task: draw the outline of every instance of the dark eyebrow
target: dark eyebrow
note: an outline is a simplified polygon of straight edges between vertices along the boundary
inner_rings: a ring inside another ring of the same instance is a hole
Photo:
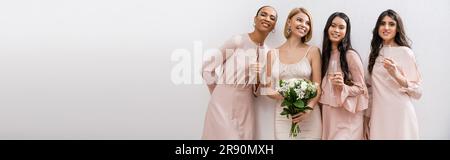
[[[276,16],[272,14],[270,14],[264,11],[261,11],[261,14],[263,14],[263,13],[267,15],[272,16],[276,18],[278,16]]]
[[[307,20],[299,16],[299,17],[296,18],[299,20],[307,21]]]
[[[264,11],[261,11],[261,13],[265,13],[265,14],[269,15],[269,16],[274,18],[277,19],[277,16],[274,14],[270,14]]]
[[[382,20],[381,22],[389,23],[393,23],[391,22],[396,23],[396,21],[395,20],[389,21],[391,20]]]
[[[306,17],[308,18],[302,18],[304,21],[309,22],[310,22],[309,16]]]

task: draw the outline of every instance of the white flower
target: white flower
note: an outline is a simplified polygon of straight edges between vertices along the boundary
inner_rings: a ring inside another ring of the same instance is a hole
[[[294,89],[294,90],[298,96],[299,95],[301,94],[301,90],[299,89]]]
[[[289,87],[291,88],[295,87],[295,81],[291,80],[289,82]]]
[[[277,92],[278,92],[282,95],[285,95],[289,90],[289,86],[287,86],[287,82],[283,81],[282,80],[280,86],[276,86],[276,88],[275,88]]]
[[[300,80],[296,80],[295,83],[296,85],[300,85],[301,81]]]
[[[297,99],[303,99],[305,95],[305,93],[303,92],[301,92],[298,97],[300,97]]]
[[[306,95],[309,95],[316,92],[317,86],[308,80],[300,79],[289,79],[287,80],[281,80],[278,87],[277,85],[275,88],[277,92],[278,91],[283,97],[290,96],[288,97],[293,96],[297,97],[297,101],[298,100],[310,99],[312,97],[306,97]],[[295,95],[291,95],[290,91],[293,90]]]
[[[300,86],[302,90],[306,90],[308,86],[308,83],[304,81],[303,80]]]

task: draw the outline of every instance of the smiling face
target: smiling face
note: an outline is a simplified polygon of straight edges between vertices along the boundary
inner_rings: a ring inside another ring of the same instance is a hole
[[[271,7],[263,7],[257,14],[254,19],[255,25],[255,29],[262,32],[267,33],[273,30],[275,26],[277,18],[277,14],[275,10]]]
[[[307,42],[312,38],[313,28],[313,21],[311,15],[307,9],[301,7],[299,8],[295,8],[291,10],[286,20],[284,28],[284,35],[287,39],[293,36],[300,39],[303,43]]]
[[[329,28],[328,29],[328,34],[329,38],[332,43],[337,43],[341,42],[344,37],[345,37],[346,33],[347,24],[344,19],[343,19],[339,17],[335,17],[332,22]]]
[[[378,35],[384,40],[382,41],[388,42],[392,42],[394,39],[396,35],[397,31],[397,23],[395,20],[388,16],[384,16],[384,17],[381,21],[378,27]]]
[[[294,36],[299,38],[299,39],[306,36],[309,32],[311,27],[310,19],[309,16],[302,12],[300,12],[296,14],[288,21],[289,28],[291,32],[291,36]]]

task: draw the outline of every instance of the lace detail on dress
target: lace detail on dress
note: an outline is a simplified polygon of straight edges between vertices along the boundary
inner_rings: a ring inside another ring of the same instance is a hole
[[[301,78],[310,80],[311,79],[312,69],[309,61],[307,57],[309,51],[311,47],[309,47],[305,55],[299,62],[292,64],[284,64],[280,61],[279,56],[278,54],[277,56],[277,60],[279,64],[280,68],[279,74],[280,76],[279,78],[284,80],[294,78]]]

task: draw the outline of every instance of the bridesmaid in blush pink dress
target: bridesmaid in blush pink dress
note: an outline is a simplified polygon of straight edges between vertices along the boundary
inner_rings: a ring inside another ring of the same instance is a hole
[[[263,6],[258,11],[254,19],[255,29],[252,33],[239,35],[233,37],[229,40],[221,47],[220,52],[214,53],[213,58],[203,64],[203,69],[202,73],[203,77],[207,83],[211,96],[206,114],[202,139],[212,140],[213,139],[254,139],[254,132],[255,124],[253,103],[255,90],[258,86],[258,79],[256,75],[260,72],[261,68],[257,63],[258,59],[258,54],[262,54],[258,50],[264,52],[267,48],[264,44],[265,39],[274,28],[277,18],[277,14],[273,7],[267,6]],[[215,73],[215,69],[222,65],[222,75],[219,79]]]
[[[371,75],[372,105],[369,126],[369,139],[419,139],[419,130],[418,123],[412,99],[419,99],[422,93],[421,88],[421,77],[418,69],[413,51],[410,48],[404,30],[403,24],[399,15],[394,10],[386,10],[380,14],[375,27],[373,31],[373,35],[368,69]]]
[[[364,69],[360,57],[352,48],[350,37],[350,29],[351,31],[350,20],[346,14],[339,12],[335,12],[329,17],[324,29],[322,61],[322,95],[319,102],[322,104],[322,114],[323,128],[322,139],[327,140],[360,140],[364,139],[364,128],[363,121],[364,111],[368,106],[368,94],[364,79]]]

